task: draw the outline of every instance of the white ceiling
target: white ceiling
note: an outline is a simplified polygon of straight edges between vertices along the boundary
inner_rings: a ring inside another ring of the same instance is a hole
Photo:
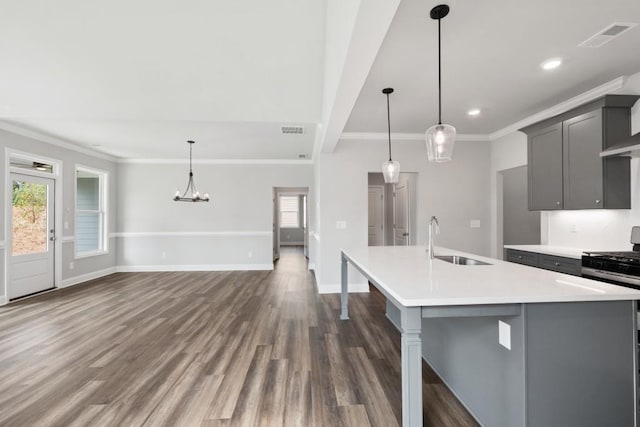
[[[640,0],[585,1],[581,0],[504,0],[471,1],[456,0],[445,2],[451,6],[451,13],[442,21],[443,73],[443,122],[453,124],[461,134],[488,134],[620,76],[640,71],[640,25],[598,49],[581,48],[577,45],[615,21],[640,23]],[[403,0],[347,123],[344,131],[359,132],[386,132],[386,102],[381,90],[386,87],[396,88],[391,96],[392,132],[421,133],[437,121],[437,22],[428,17],[430,9],[440,2],[423,0]],[[544,72],[538,65],[550,57],[563,57],[563,66],[551,72]],[[482,108],[481,117],[469,118],[465,112],[472,107]]]
[[[187,139],[197,140],[196,153],[208,158],[296,158],[299,153],[310,154],[315,134],[315,123],[320,122],[323,84],[324,0],[245,0],[223,1],[197,0],[153,0],[90,2],[80,0],[32,1],[3,2],[0,20],[0,119],[82,145],[121,157],[178,158],[185,156]],[[305,125],[307,132],[303,135],[279,135],[279,126],[288,124]]]

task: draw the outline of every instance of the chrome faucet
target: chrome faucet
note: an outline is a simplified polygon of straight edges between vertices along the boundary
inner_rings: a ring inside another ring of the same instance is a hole
[[[434,259],[435,255],[434,254],[434,234],[440,234],[440,229],[437,217],[433,215],[429,221],[428,228],[428,250],[430,259]],[[435,233],[433,228],[435,224]]]

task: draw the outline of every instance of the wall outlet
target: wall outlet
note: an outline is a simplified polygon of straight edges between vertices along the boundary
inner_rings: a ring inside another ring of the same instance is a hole
[[[570,228],[570,232],[573,233],[577,233],[577,228],[576,224],[571,224]]]
[[[511,338],[510,325],[502,321],[498,321],[499,331],[499,344],[511,351]]]
[[[347,227],[347,222],[345,221],[336,221],[336,229],[346,229]]]
[[[252,253],[250,250],[248,253],[248,258],[252,259],[250,258],[252,258]]]
[[[472,219],[470,222],[470,228],[480,228],[481,226],[481,221],[477,219]]]
[[[69,269],[72,270],[74,269],[74,262],[70,262],[69,265]]]
[[[69,229],[69,223],[68,221],[64,221],[63,226],[64,229]]]
[[[162,251],[161,255],[161,259],[166,260],[167,256],[167,255],[166,251]]]

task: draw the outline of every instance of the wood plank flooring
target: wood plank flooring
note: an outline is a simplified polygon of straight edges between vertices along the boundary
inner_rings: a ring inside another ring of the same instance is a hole
[[[380,300],[368,294],[355,294],[350,299],[351,321],[339,321],[339,295],[318,295],[301,251],[285,248],[274,272],[215,272],[119,273],[88,283],[0,307],[0,426],[311,426],[399,426],[401,419],[400,335],[386,318]],[[423,377],[425,426],[473,426],[478,425],[426,364]]]

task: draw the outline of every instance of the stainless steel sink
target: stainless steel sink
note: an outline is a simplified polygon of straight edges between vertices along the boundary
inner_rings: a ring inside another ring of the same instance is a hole
[[[440,256],[436,255],[435,258],[447,262],[454,264],[463,265],[491,265],[491,264],[462,256],[454,255],[444,255]]]

